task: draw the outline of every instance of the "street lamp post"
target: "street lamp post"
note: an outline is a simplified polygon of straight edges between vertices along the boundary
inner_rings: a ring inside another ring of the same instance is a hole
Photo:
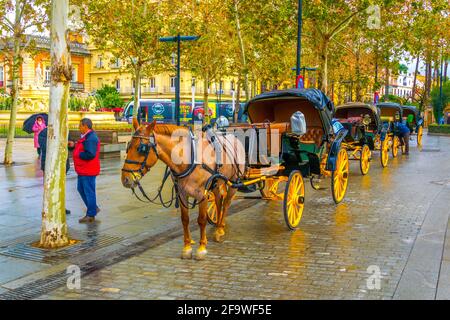
[[[180,123],[180,57],[181,45],[181,41],[194,41],[199,39],[199,36],[181,36],[179,33],[177,36],[167,37],[161,37],[158,41],[165,42],[177,42],[177,64],[176,69],[177,71],[175,87],[175,113],[176,123],[179,127]]]
[[[302,0],[298,0],[298,21],[297,40],[297,58],[296,73],[296,77],[297,79],[300,74],[301,64],[301,43],[302,23]]]

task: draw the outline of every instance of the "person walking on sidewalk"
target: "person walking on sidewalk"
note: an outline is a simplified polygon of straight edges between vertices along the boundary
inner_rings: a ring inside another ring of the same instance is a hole
[[[97,214],[100,210],[97,205],[96,194],[96,178],[100,173],[100,162],[99,158],[100,148],[100,141],[97,135],[93,130],[93,125],[91,119],[85,118],[80,121],[79,128],[81,135],[81,139],[76,142],[73,153],[73,157],[75,170],[78,175],[77,189],[83,201],[87,208],[86,216],[79,220],[80,223],[89,223],[94,222]]]
[[[32,130],[34,133],[34,146],[37,150],[38,156],[38,158],[42,158],[41,157],[42,150],[39,143],[39,135],[46,127],[45,121],[44,121],[43,117],[39,116],[38,116],[35,121],[34,126],[33,124]]]
[[[38,141],[40,146],[41,152],[41,159],[40,157],[41,163],[41,169],[44,173],[45,174],[46,151],[47,145],[47,128],[46,128],[40,132],[38,136]],[[66,175],[70,168],[70,163],[69,158],[68,156],[66,163]],[[66,214],[70,214],[71,212],[70,210],[66,209]],[[73,144],[73,142],[69,140],[69,145]]]

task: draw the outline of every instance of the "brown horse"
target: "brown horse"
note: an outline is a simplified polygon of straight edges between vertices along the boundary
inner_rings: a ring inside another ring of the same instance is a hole
[[[181,258],[188,259],[192,258],[192,240],[189,228],[189,198],[194,199],[198,204],[199,208],[198,223],[200,227],[200,244],[196,254],[196,259],[205,259],[207,252],[206,248],[207,242],[206,232],[207,216],[207,203],[205,187],[209,179],[216,169],[216,165],[220,157],[216,157],[216,152],[203,133],[196,142],[187,127],[152,123],[148,125],[139,126],[137,120],[133,117],[133,125],[135,132],[129,144],[127,151],[127,157],[123,167],[121,180],[124,187],[134,189],[145,174],[147,174],[159,159],[170,168],[172,179],[178,190],[178,197],[181,213],[181,218],[184,230],[184,246]],[[236,180],[240,172],[244,171],[244,165],[238,159],[242,159],[244,150],[241,142],[232,135],[228,135],[219,139],[225,152],[221,152],[222,164],[219,170],[220,174],[231,180]],[[213,189],[217,208],[218,217],[214,240],[221,242],[224,235],[225,217],[236,190],[229,187],[225,196],[221,195],[218,188],[225,182],[219,179]],[[196,162],[192,164],[193,149],[194,143],[196,147]]]

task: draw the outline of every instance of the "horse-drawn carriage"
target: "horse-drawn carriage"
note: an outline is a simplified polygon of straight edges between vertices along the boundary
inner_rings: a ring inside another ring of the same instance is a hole
[[[404,119],[407,123],[411,133],[411,135],[415,134],[417,137],[417,145],[420,146],[422,145],[422,141],[423,131],[424,121],[419,111],[416,107],[412,106],[402,106],[403,116]],[[410,120],[407,118],[411,118],[411,121],[407,121]]]
[[[396,125],[402,121],[402,117],[403,111],[402,106],[396,103],[386,102],[377,104],[377,106],[380,110],[380,117],[382,122],[382,126],[386,136],[382,144],[382,148],[383,152],[387,155],[390,149],[393,157],[397,157],[399,149],[402,149],[401,135]]]
[[[312,181],[318,177],[331,176],[331,183],[332,195],[335,203],[341,202],[345,195],[348,183],[348,173],[349,167],[347,151],[340,145],[346,134],[345,128],[337,134],[333,132],[332,121],[334,108],[332,102],[320,91],[316,89],[291,89],[265,93],[255,97],[247,103],[244,113],[248,115],[250,123],[244,124],[231,125],[225,128],[220,128],[215,132],[224,131],[244,132],[246,159],[245,172],[238,183],[228,182],[228,187],[237,188],[241,191],[255,191],[259,189],[264,199],[282,200],[284,217],[288,228],[293,229],[297,228],[301,219],[304,207],[305,194],[304,177]],[[217,211],[211,198],[209,213],[210,221],[214,221],[214,215]]]
[[[341,145],[350,152],[349,159],[360,161],[360,172],[365,175],[369,172],[372,153],[375,150],[380,150],[381,157],[380,158],[383,166],[384,160],[387,155],[382,153],[381,142],[381,123],[379,115],[379,109],[371,105],[355,102],[357,103],[349,103],[336,107],[335,113],[334,117],[346,128],[348,132]]]
[[[349,166],[347,150],[340,145],[348,132],[344,128],[334,133],[332,122],[334,107],[332,103],[321,91],[314,89],[293,89],[264,93],[250,100],[244,109],[251,123],[219,127],[215,130],[207,126],[203,129],[203,133],[193,132],[192,128],[156,123],[155,121],[147,125],[140,125],[135,117],[133,120],[134,134],[127,147],[127,156],[122,171],[122,183],[126,188],[130,188],[135,196],[142,201],[153,203],[159,202],[165,206],[169,206],[175,198],[180,209],[184,232],[184,245],[181,258],[192,258],[192,240],[189,228],[189,210],[199,205],[200,244],[196,254],[196,259],[204,259],[206,255],[206,225],[208,218],[216,223],[215,240],[220,242],[225,233],[225,217],[236,190],[250,191],[259,189],[265,198],[282,200],[285,222],[290,229],[297,228],[301,220],[305,202],[305,191],[304,178],[331,176],[332,195],[336,204],[342,201],[347,190]],[[148,196],[140,183],[141,179],[153,168],[159,160],[167,166],[161,186],[155,197]],[[170,176],[173,182],[172,198],[165,202],[162,198],[162,190],[165,182]],[[215,209],[216,219],[209,214]],[[214,194],[213,200],[207,195]],[[244,159],[238,159],[242,153]],[[286,184],[282,191],[281,184]],[[213,152],[200,152],[208,150]]]

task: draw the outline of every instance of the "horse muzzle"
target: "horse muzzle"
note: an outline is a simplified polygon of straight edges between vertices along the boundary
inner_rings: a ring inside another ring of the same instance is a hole
[[[126,188],[132,188],[136,187],[141,178],[142,178],[140,174],[136,173],[132,175],[123,173],[121,178],[123,186]]]

